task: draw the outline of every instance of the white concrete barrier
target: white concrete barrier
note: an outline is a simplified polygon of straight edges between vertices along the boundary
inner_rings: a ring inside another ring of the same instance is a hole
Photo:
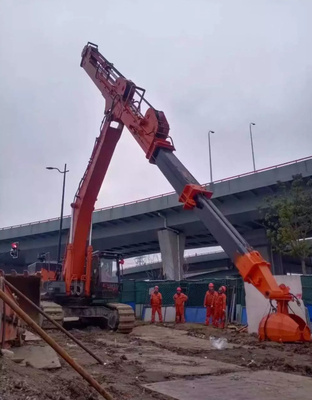
[[[246,303],[247,316],[248,324],[248,333],[258,333],[259,324],[262,318],[269,313],[270,309],[270,305],[269,300],[264,297],[252,284],[245,283]],[[294,302],[290,302],[290,306],[294,313],[299,316],[306,322],[305,307],[302,300],[302,291],[301,276],[293,276],[279,275],[274,277],[279,285],[280,284],[283,283],[290,288],[290,292],[299,298],[301,303],[300,307]],[[276,302],[274,301],[271,303],[276,307]]]
[[[169,307],[162,307],[162,311],[163,321],[166,322],[174,322],[175,320],[175,307],[171,306],[167,306]],[[150,322],[151,320],[151,307],[146,306],[143,308],[142,319],[146,322]],[[155,321],[158,322],[158,314],[156,313]]]

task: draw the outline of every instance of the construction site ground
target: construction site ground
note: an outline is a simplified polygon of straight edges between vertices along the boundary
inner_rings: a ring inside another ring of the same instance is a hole
[[[94,352],[103,359],[105,365],[100,365],[91,357],[60,332],[53,330],[48,331],[55,340],[117,399],[122,400],[148,400],[191,399],[191,393],[198,399],[223,397],[226,387],[232,399],[263,398],[270,399],[283,394],[284,399],[297,397],[290,391],[294,389],[301,399],[309,398],[312,390],[312,347],[311,343],[299,344],[259,343],[256,336],[194,324],[174,325],[175,324],[151,325],[138,323],[131,334],[125,335],[93,327],[74,329],[70,331]],[[6,357],[0,357],[0,400],[70,400],[99,399],[98,394],[70,367],[62,359],[60,368],[38,369],[21,359],[13,361]],[[217,350],[213,346],[209,336],[223,337],[229,341],[225,349]],[[41,341],[30,341],[27,346],[40,347],[47,345]],[[262,386],[268,382],[267,393],[262,393]],[[199,386],[203,395],[195,394]],[[287,389],[290,397],[285,396]],[[44,351],[41,356],[47,357]]]

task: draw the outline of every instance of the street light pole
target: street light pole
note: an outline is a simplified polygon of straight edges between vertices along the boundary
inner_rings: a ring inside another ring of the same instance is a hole
[[[46,169],[51,170],[56,170],[60,173],[63,174],[63,184],[62,191],[61,210],[60,219],[59,232],[58,245],[57,262],[60,263],[61,261],[61,247],[62,235],[63,215],[64,203],[65,189],[66,177],[66,173],[70,171],[66,169],[67,165],[67,164],[64,165],[64,169],[62,172],[59,168],[55,167],[46,167]]]
[[[211,139],[210,134],[212,133],[213,135],[214,131],[210,130],[209,130],[208,134],[208,138],[209,154],[210,170],[210,183],[214,182],[213,181],[212,166],[211,146]]]
[[[251,123],[249,124],[250,132],[251,148],[252,152],[253,168],[255,172],[256,170],[255,159],[254,150],[253,141],[252,130],[252,126],[255,126],[255,123]]]

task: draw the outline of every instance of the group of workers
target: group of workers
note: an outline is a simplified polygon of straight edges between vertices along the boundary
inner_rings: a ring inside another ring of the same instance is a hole
[[[204,307],[206,307],[206,320],[205,324],[208,326],[211,322],[216,327],[223,328],[225,327],[226,305],[226,296],[225,294],[226,290],[226,286],[222,286],[218,289],[218,293],[214,289],[214,284],[210,282],[208,286],[208,290],[206,293],[204,301]]]
[[[225,294],[226,290],[225,286],[221,286],[217,293],[214,289],[214,284],[209,282],[208,289],[205,295],[204,302],[204,306],[206,309],[206,320],[205,324],[208,326],[212,320],[213,326],[221,328],[224,328],[225,324],[226,306],[226,296]],[[176,318],[175,316],[176,323],[185,323],[185,313],[184,311],[185,303],[189,298],[182,291],[181,287],[178,287],[174,296],[173,297],[176,313]],[[155,286],[150,298],[150,302],[152,310],[151,323],[155,322],[156,313],[158,314],[159,322],[163,322],[162,311],[162,296],[159,291],[159,287]]]

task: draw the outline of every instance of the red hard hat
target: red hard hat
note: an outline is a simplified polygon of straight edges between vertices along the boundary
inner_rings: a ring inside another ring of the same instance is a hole
[[[221,287],[224,292],[226,291],[226,287],[224,286]]]
[[[155,286],[154,289],[159,289],[159,287],[157,286]]]
[[[179,287],[178,286],[177,291],[182,291],[181,287]]]
[[[209,283],[208,287],[212,287],[213,289],[214,285],[213,283]]]

